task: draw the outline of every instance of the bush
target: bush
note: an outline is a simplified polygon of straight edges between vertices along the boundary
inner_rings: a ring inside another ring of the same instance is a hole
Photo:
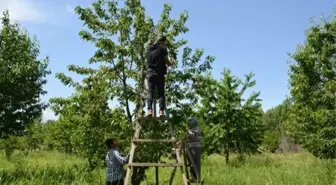
[[[11,136],[9,138],[1,140],[0,144],[2,149],[5,151],[6,158],[9,160],[10,160],[11,156],[15,150],[18,150],[22,152],[26,155],[28,154],[28,151],[26,147],[26,139],[25,137]]]

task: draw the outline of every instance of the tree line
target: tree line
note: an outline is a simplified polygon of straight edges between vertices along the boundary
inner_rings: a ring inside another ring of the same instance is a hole
[[[202,142],[205,156],[215,153],[223,155],[229,163],[231,153],[237,153],[241,156],[267,151],[276,152],[283,138],[288,138],[288,141],[299,144],[317,157],[326,158],[335,158],[336,140],[335,136],[336,128],[336,20],[334,15],[311,25],[306,31],[306,41],[290,56],[289,73],[290,95],[282,104],[264,112],[261,107],[262,103],[259,92],[245,93],[257,83],[253,73],[246,74],[244,79],[238,78],[228,69],[224,67],[220,79],[213,78],[211,71],[215,57],[206,55],[204,50],[200,48],[193,49],[188,46],[188,41],[178,36],[185,34],[189,31],[187,26],[188,12],[184,10],[176,20],[170,16],[172,6],[165,3],[159,20],[156,24],[151,17],[145,14],[145,7],[137,0],[126,0],[121,6],[117,1],[97,0],[89,8],[76,7],[75,11],[79,18],[87,27],[79,32],[80,38],[96,46],[95,54],[87,60],[89,64],[100,64],[98,68],[69,65],[68,70],[82,76],[84,80],[77,82],[63,72],[54,75],[66,86],[71,86],[75,90],[70,97],[56,97],[49,100],[50,107],[58,116],[58,120],[52,120],[42,123],[41,116],[47,104],[41,102],[41,96],[48,93],[42,88],[51,72],[47,69],[49,58],[39,59],[39,48],[38,41],[16,23],[10,23],[10,17],[7,11],[3,13],[0,31],[0,126],[1,145],[9,159],[13,151],[19,149],[26,153],[30,150],[56,150],[87,158],[90,170],[104,165],[105,149],[102,141],[108,137],[118,138],[123,152],[129,151],[134,129],[136,118],[144,115],[146,88],[145,80],[146,74],[146,50],[159,33],[167,35],[169,56],[177,61],[166,77],[167,111],[172,118],[177,137],[182,137],[185,131],[184,123],[192,115],[200,121],[203,134]],[[161,157],[169,154],[170,148],[166,143],[153,146],[149,144],[141,144],[135,157],[137,161],[158,161]],[[150,124],[143,126],[142,137],[150,138],[169,137],[169,131],[166,125]],[[145,179],[145,167],[138,167],[133,171],[132,182],[138,184]],[[110,106],[110,101],[119,103],[115,106]]]

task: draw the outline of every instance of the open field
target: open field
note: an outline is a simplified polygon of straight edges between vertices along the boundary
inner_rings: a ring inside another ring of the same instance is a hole
[[[226,165],[223,157],[215,155],[203,160],[202,174],[204,178],[205,184],[214,185],[311,185],[336,185],[336,163],[332,160],[323,160],[315,158],[310,153],[300,153],[296,154],[269,154],[254,156],[247,158],[244,164],[232,158],[230,165]],[[11,161],[6,160],[3,151],[0,154],[0,185],[13,184],[17,185],[66,184],[80,185],[91,184],[104,184],[105,178],[105,169],[97,169],[92,173],[88,173],[85,160],[75,157],[56,152],[38,152],[30,153],[26,158],[18,153],[14,154]],[[170,174],[171,168],[160,168],[160,184],[167,184]],[[149,169],[148,174],[147,181],[142,184],[147,185],[154,184],[154,169]],[[176,175],[176,184],[181,184],[180,171]]]

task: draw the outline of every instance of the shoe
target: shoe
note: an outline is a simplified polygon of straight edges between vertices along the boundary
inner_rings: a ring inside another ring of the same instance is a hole
[[[159,112],[159,117],[164,117],[164,113],[161,109]]]
[[[150,108],[148,111],[148,117],[152,117],[152,110]]]

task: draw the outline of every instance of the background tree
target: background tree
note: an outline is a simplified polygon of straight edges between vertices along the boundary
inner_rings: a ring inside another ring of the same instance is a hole
[[[264,138],[263,143],[263,147],[267,150],[271,152],[275,152],[279,147],[281,139],[282,140],[288,140],[286,132],[286,127],[285,129],[286,122],[290,121],[289,118],[290,112],[291,100],[288,98],[282,102],[283,103],[279,105],[266,111],[266,112],[263,116],[263,123],[265,127]],[[289,145],[287,148],[288,149]]]
[[[0,119],[0,138],[6,138],[10,135],[22,135],[22,132],[30,122],[37,118],[40,118],[44,109],[47,105],[41,102],[40,96],[47,93],[43,90],[43,86],[46,82],[45,77],[51,72],[47,70],[48,58],[42,59],[38,59],[39,51],[39,47],[36,39],[29,36],[27,32],[21,29],[19,23],[11,24],[8,11],[5,11],[1,19],[0,38]]]
[[[2,149],[5,153],[7,159],[10,160],[12,155],[16,149],[22,152],[27,155],[28,154],[28,150],[27,145],[26,138],[22,136],[15,136],[11,135],[4,139],[0,140],[0,149]]]
[[[34,120],[33,122],[29,124],[25,132],[25,137],[27,144],[26,148],[27,147],[30,151],[38,150],[37,149],[41,150],[41,146],[43,143],[43,135],[42,131],[43,127],[43,122],[42,124],[41,120]]]
[[[103,165],[105,159],[106,149],[103,141],[108,137],[114,137],[118,135],[120,139],[129,138],[126,136],[127,132],[120,133],[117,132],[122,130],[122,128],[116,127],[114,121],[118,121],[117,124],[125,125],[126,118],[123,110],[118,108],[113,110],[108,107],[109,94],[108,90],[109,84],[100,77],[99,71],[83,68],[76,68],[77,71],[87,74],[87,76],[83,81],[83,86],[73,82],[72,79],[68,78],[61,74],[57,74],[57,76],[65,85],[73,85],[75,88],[75,93],[70,98],[54,98],[50,99],[51,104],[54,111],[61,116],[59,127],[67,134],[62,134],[64,143],[69,148],[65,148],[67,152],[74,152],[87,158],[90,170]]]
[[[311,26],[306,32],[306,40],[304,44],[298,47],[295,53],[290,56],[294,59],[290,65],[290,83],[291,87],[290,91],[293,99],[293,113],[290,119],[289,126],[291,132],[297,141],[316,156],[323,158],[336,158],[336,140],[335,136],[336,130],[336,68],[336,19],[334,14],[331,18],[327,19],[323,18],[319,23]]]
[[[210,75],[199,83],[197,92],[202,98],[200,102],[200,115],[205,122],[209,124],[209,128],[204,139],[206,143],[205,145],[207,153],[216,153],[225,154],[227,163],[229,160],[229,152],[237,152],[240,154],[256,152],[259,144],[261,144],[263,133],[263,126],[260,120],[262,113],[259,94],[254,92],[246,99],[243,98],[246,89],[254,86],[256,82],[251,80],[254,75],[251,73],[246,75],[244,82],[231,74],[230,70],[225,69],[222,74],[222,78],[218,81],[213,79]]]
[[[42,129],[43,135],[43,141],[44,149],[47,150],[54,150],[63,151],[60,146],[61,146],[62,141],[59,137],[66,135],[66,132],[62,132],[59,126],[62,124],[58,121],[60,120],[47,120],[43,125]]]

